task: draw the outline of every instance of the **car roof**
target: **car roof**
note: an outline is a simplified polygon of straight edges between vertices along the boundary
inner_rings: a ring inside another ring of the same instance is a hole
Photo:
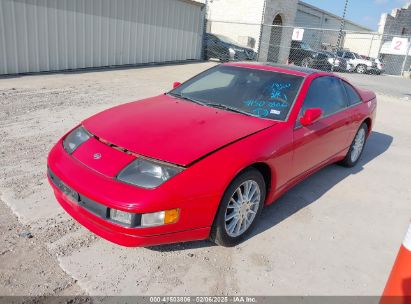
[[[229,63],[222,64],[224,65],[241,67],[254,69],[267,70],[300,76],[306,77],[307,76],[318,73],[325,73],[315,69],[302,67],[294,65],[277,64],[270,62],[233,62]]]

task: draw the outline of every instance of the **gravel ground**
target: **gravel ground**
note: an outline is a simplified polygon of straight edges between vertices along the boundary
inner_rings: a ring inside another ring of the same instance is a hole
[[[331,166],[317,173],[287,193],[275,204],[266,209],[253,236],[242,244],[234,248],[221,248],[206,241],[147,248],[123,248],[96,237],[71,219],[58,205],[46,180],[46,154],[58,138],[83,119],[104,109],[133,100],[156,95],[169,89],[174,81],[184,81],[214,63],[198,63],[184,65],[26,76],[0,79],[0,165],[2,172],[0,179],[0,239],[4,245],[0,250],[0,295],[71,295],[78,294],[101,295],[159,295],[207,294],[295,295],[380,295],[411,215],[411,179],[409,153],[411,146],[411,103],[383,92],[384,88],[379,82],[387,82],[388,77],[379,77],[368,80],[352,75],[353,81],[366,83],[379,93],[378,123],[369,141],[362,160],[357,168],[351,169]],[[408,82],[393,82],[398,88],[393,92],[409,92]]]
[[[51,233],[43,233],[37,230],[34,232],[29,225],[22,225],[1,200],[0,203],[0,242],[2,245],[0,251],[0,295],[10,295],[17,296],[32,295],[36,296],[57,295],[71,295],[78,294],[82,296],[83,292],[74,279],[67,275],[59,266],[56,262],[56,258],[50,253],[45,244],[46,237]]]

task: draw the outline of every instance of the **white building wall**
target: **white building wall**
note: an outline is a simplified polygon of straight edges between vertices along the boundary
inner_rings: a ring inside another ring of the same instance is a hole
[[[344,40],[343,48],[357,53],[361,55],[368,56],[368,57],[377,58],[380,50],[381,44],[381,35],[374,33],[347,33]]]
[[[300,0],[298,3],[296,18],[294,23],[298,26],[311,27],[318,27],[326,29],[339,29],[341,22],[341,17],[306,3]],[[345,30],[354,31],[365,32],[369,32],[372,30],[368,28],[350,21],[351,20],[345,20]]]
[[[304,34],[304,41],[311,45],[314,49],[330,49],[337,46],[339,34],[339,30],[341,25],[341,17],[337,16],[333,14],[301,1],[299,1],[295,21],[295,25],[299,27],[322,29],[320,30],[306,30]],[[368,28],[357,24],[345,19],[344,30],[348,31],[363,32],[368,33],[372,31]]]
[[[203,5],[190,1],[178,0],[0,0],[0,74],[10,74],[121,65],[176,61],[201,58],[202,37],[205,11]]]
[[[246,46],[253,47],[256,51],[259,43],[259,39],[261,28],[260,24],[264,5],[264,0],[209,0],[207,17],[209,21],[208,22],[207,30],[211,33],[224,35],[236,41],[241,45],[245,45],[248,37],[254,39],[254,46],[248,45]]]

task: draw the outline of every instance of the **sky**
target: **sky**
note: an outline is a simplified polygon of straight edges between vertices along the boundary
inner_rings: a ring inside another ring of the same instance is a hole
[[[347,14],[347,19],[359,24],[369,27],[373,30],[377,30],[381,14],[386,13],[391,13],[392,9],[402,7],[411,1],[409,0],[349,0]],[[339,16],[342,15],[344,8],[345,0],[302,0],[302,1],[328,11]]]

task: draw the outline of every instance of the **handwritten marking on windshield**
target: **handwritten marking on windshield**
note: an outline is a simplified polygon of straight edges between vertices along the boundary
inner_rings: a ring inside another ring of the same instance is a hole
[[[269,115],[269,111],[266,109],[258,108],[256,109],[255,109],[251,112],[254,112],[252,113],[259,116],[260,117],[267,117]]]
[[[287,95],[283,90],[291,87],[291,84],[289,83],[280,83],[274,82],[271,87],[271,98],[274,99],[283,99],[287,101],[288,101],[288,99]]]
[[[248,100],[244,101],[244,104],[250,107],[264,107],[264,106],[272,108],[284,108],[288,107],[288,105],[287,103],[277,102],[268,101],[260,100]]]

